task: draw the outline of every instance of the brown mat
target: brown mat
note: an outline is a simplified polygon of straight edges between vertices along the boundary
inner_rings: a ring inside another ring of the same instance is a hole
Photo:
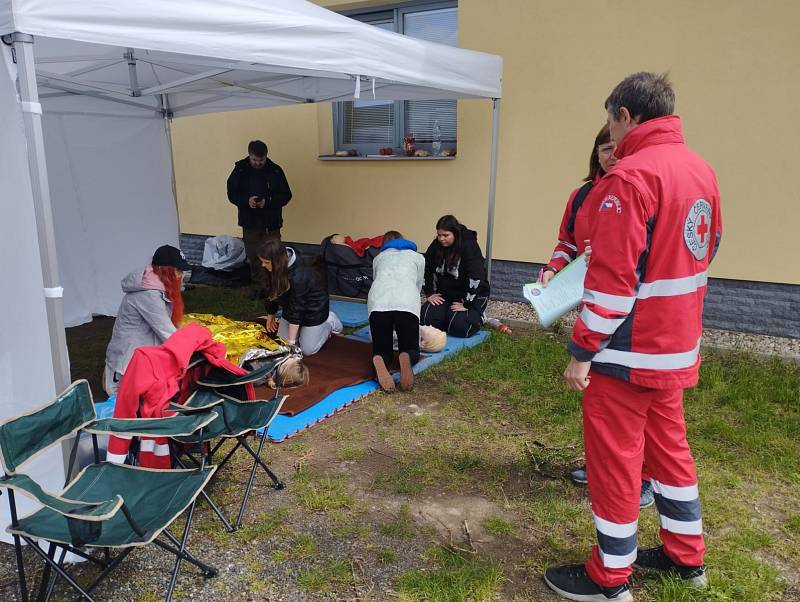
[[[285,394],[288,396],[281,409],[281,414],[294,415],[317,403],[336,390],[370,380],[375,376],[372,361],[372,344],[337,336],[333,336],[324,346],[320,352],[303,360],[310,370],[310,384],[301,387],[286,389]],[[256,388],[257,399],[270,399],[275,391],[264,386]]]

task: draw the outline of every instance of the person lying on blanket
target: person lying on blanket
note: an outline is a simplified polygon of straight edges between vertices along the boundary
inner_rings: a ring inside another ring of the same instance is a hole
[[[307,385],[310,381],[310,373],[309,369],[303,362],[301,357],[297,356],[293,356],[281,364],[278,368],[279,381],[282,388],[292,388]],[[276,389],[276,381],[271,375],[266,381],[266,385],[272,389]]]

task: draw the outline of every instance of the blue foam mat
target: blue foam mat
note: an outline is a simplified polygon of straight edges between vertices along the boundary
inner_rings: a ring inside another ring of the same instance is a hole
[[[268,438],[273,442],[281,442],[303,430],[328,418],[338,411],[379,388],[378,384],[374,379],[366,382],[343,388],[333,392],[316,404],[293,416],[279,415],[275,418],[268,428]],[[440,352],[426,355],[413,367],[415,375],[463,349],[475,346],[484,341],[489,335],[488,331],[482,330],[477,334],[467,339],[448,337],[447,346]],[[351,334],[348,338],[367,342],[371,341],[369,327],[365,327]],[[400,377],[396,374],[395,379]]]
[[[337,299],[330,299],[330,310],[338,316],[344,326],[349,327],[358,327],[368,324],[369,320],[368,311],[366,303],[362,303],[350,301],[346,301]]]
[[[268,438],[275,443],[283,441],[303,430],[323,421],[357,400],[379,389],[377,381],[372,380],[336,390],[311,407],[293,416],[277,415],[268,428]],[[473,347],[483,342],[489,335],[488,331],[483,330],[468,339],[449,337],[445,348],[440,352],[425,355],[413,368],[415,375],[463,349]],[[108,400],[94,404],[98,418],[109,418],[113,416],[115,396],[111,396]],[[348,338],[365,342],[372,342],[368,325],[352,333]],[[396,381],[400,375],[395,374]]]
[[[98,402],[94,404],[97,419],[113,418],[114,411],[116,399],[116,395],[113,395],[106,400],[102,402]]]

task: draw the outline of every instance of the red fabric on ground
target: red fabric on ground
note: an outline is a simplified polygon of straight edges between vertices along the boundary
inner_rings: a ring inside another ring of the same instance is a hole
[[[381,247],[383,243],[383,236],[376,236],[376,237],[353,240],[350,236],[345,236],[345,244],[351,247],[358,256],[364,256],[369,247]]]

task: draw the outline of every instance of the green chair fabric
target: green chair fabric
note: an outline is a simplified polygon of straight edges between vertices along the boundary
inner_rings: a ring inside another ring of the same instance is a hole
[[[144,537],[138,535],[122,512],[117,512],[102,522],[102,531],[97,539],[88,543],[95,547],[107,547],[122,548],[130,546],[140,546],[149,543],[180,515],[198,495],[215,471],[217,467],[209,467],[202,470],[156,470],[109,463],[88,465],[68,486],[63,494],[64,498],[85,503],[105,502],[117,495],[121,496],[126,508],[137,525],[146,532]],[[9,532],[37,539],[66,544],[73,544],[66,516],[50,507],[45,507],[20,520],[16,528],[9,528]]]
[[[4,472],[0,477],[0,487],[7,487],[11,524],[7,530],[13,535],[21,600],[28,600],[22,545],[23,539],[44,563],[37,599],[48,600],[53,590],[53,571],[65,581],[84,599],[92,601],[90,593],[126,556],[133,547],[153,543],[176,557],[165,599],[171,601],[181,562],[188,562],[200,568],[205,576],[214,576],[217,571],[199,560],[186,549],[196,500],[217,469],[202,462],[197,468],[189,470],[157,470],[98,461],[87,467],[58,495],[49,494],[27,476],[16,472],[27,460],[66,437],[83,429],[91,432],[97,455],[97,433],[127,436],[188,436],[209,426],[219,419],[218,412],[205,409],[193,409],[175,417],[152,419],[110,419],[97,421],[88,383],[84,380],[74,383],[53,401],[38,409],[0,424],[0,463]],[[82,586],[70,576],[63,563],[67,550],[99,564],[104,568],[90,585]],[[44,507],[23,518],[16,516],[15,492],[20,492],[39,501]],[[185,510],[187,519],[180,540],[167,529]],[[92,555],[85,548],[122,549],[116,557]],[[49,552],[45,552],[36,545],[36,540],[49,543]],[[79,437],[76,437],[70,464],[74,461]],[[56,547],[62,548],[60,559],[56,560]]]
[[[55,512],[65,516],[86,520],[106,520],[119,510],[122,505],[123,501],[120,495],[116,494],[110,499],[97,501],[74,500],[48,494],[34,481],[25,475],[17,474],[1,481],[2,486],[18,490],[35,499]]]
[[[198,380],[197,383],[199,386],[212,388],[238,386],[259,381],[264,379],[272,373],[275,368],[288,359],[289,356],[284,355],[267,360],[262,366],[238,377],[231,378],[229,373],[223,373],[215,374],[213,370],[208,376]]]
[[[0,462],[4,471],[8,475],[15,473],[17,469],[29,459],[61,439],[73,433],[94,420],[96,416],[88,381],[80,380],[70,385],[64,392],[51,402],[24,415],[9,419],[0,425]]]
[[[181,405],[172,404],[169,408],[185,414],[200,409],[208,410],[216,414],[216,419],[202,431],[191,435],[174,437],[176,442],[183,444],[176,447],[177,452],[193,463],[198,463],[196,455],[202,454],[210,464],[226,439],[235,438],[236,442],[232,449],[226,451],[224,458],[216,463],[221,470],[241,447],[252,457],[253,463],[247,480],[237,518],[233,526],[206,491],[201,494],[227,530],[232,532],[241,526],[246,506],[253,486],[256,471],[260,465],[272,481],[274,489],[282,489],[285,485],[261,458],[268,426],[278,413],[285,399],[276,391],[275,398],[268,400],[246,400],[244,385],[261,380],[276,372],[281,363],[286,360],[287,356],[276,358],[246,375],[235,377],[229,373],[211,369],[208,375],[196,382],[197,390]],[[258,433],[259,446],[254,450],[246,440],[249,433]],[[176,461],[183,466],[181,459],[177,456]],[[214,439],[218,440],[212,445]]]
[[[177,408],[197,409],[208,408],[217,416],[201,433],[196,431],[193,435],[173,437],[181,443],[195,443],[219,437],[236,437],[246,432],[258,430],[267,426],[277,414],[285,398],[269,400],[241,401],[234,398],[211,391],[201,389],[192,394],[183,406],[173,406]]]
[[[98,434],[110,434],[130,436],[165,437],[172,437],[192,434],[207,426],[215,419],[216,415],[210,412],[188,415],[180,415],[162,418],[142,419],[118,419],[114,418],[95,420],[84,428],[87,432]]]

